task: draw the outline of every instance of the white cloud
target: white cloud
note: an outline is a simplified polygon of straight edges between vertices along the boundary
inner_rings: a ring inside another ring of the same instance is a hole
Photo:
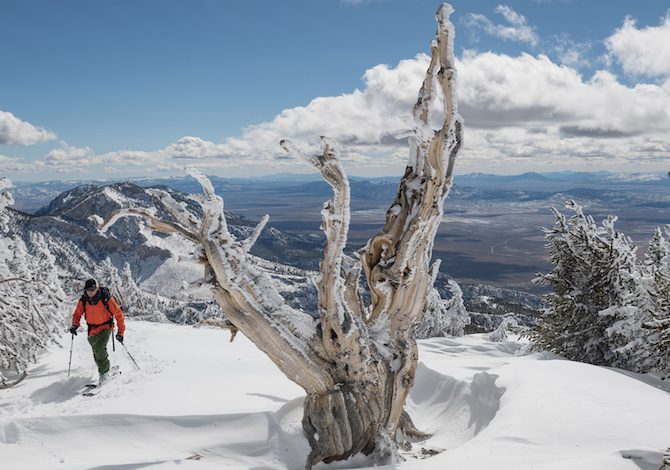
[[[61,141],[59,147],[53,149],[46,154],[44,158],[45,162],[50,165],[59,166],[75,164],[80,164],[87,165],[93,162],[93,158],[95,154],[90,147],[85,147],[81,148],[70,146],[66,143]]]
[[[34,163],[28,163],[19,159],[0,154],[0,172],[26,172],[33,171],[44,166],[42,163],[32,164]]]
[[[14,116],[11,112],[0,111],[0,144],[11,145],[31,145],[53,140],[57,137],[54,133],[43,128],[35,126]]]
[[[514,57],[502,54],[466,52],[457,63],[459,108],[465,119],[465,143],[459,167],[463,169],[507,172],[532,162],[534,168],[584,168],[596,162],[615,168],[644,165],[659,167],[670,163],[670,80],[662,85],[640,83],[632,87],[622,84],[608,71],[599,71],[587,80],[574,69],[554,62],[546,56],[524,54]],[[75,170],[98,165],[118,171],[174,170],[189,166],[206,169],[276,169],[295,171],[296,161],[285,156],[277,143],[283,138],[290,138],[308,151],[320,151],[319,136],[326,135],[341,143],[345,162],[351,173],[389,174],[387,167],[401,169],[407,155],[406,142],[393,138],[410,126],[409,117],[430,58],[422,54],[394,66],[379,65],[365,71],[363,88],[340,96],[320,97],[303,106],[283,110],[273,120],[248,127],[239,136],[216,143],[190,135],[155,151],[122,150],[100,154],[87,147],[75,148],[63,143],[47,155],[41,164],[60,170],[71,168]]]
[[[620,62],[625,72],[632,75],[641,75],[655,77],[670,77],[670,13],[663,20],[659,26],[638,29],[635,20],[627,17],[621,27],[604,41],[610,54]]]
[[[579,73],[572,68],[555,64],[545,55],[533,56],[524,53],[517,57],[491,53],[473,54],[465,54],[460,67],[459,98],[464,116],[469,117],[468,123],[474,127],[539,126],[543,123],[564,126],[573,126],[585,129],[601,130],[605,133],[626,135],[663,132],[670,127],[670,94],[660,86],[649,84],[639,84],[631,88],[622,84],[612,75],[605,71],[599,71],[589,81],[584,81]]]
[[[553,37],[552,40],[553,45],[551,48],[561,64],[567,65],[572,68],[579,69],[593,66],[593,59],[588,55],[593,45],[589,42],[576,42],[564,35],[557,37]]]
[[[526,18],[506,5],[497,5],[496,12],[502,16],[509,24],[495,24],[489,18],[484,15],[478,14],[468,14],[465,18],[465,24],[470,27],[484,30],[487,34],[504,39],[518,41],[526,43],[532,46],[537,46],[539,43],[539,38],[534,27],[527,24]]]

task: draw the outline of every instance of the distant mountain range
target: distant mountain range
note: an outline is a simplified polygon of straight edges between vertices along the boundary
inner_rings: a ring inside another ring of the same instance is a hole
[[[202,267],[197,261],[192,244],[177,235],[167,236],[150,232],[138,218],[122,218],[104,234],[99,233],[89,217],[94,214],[104,218],[114,210],[124,207],[153,207],[153,201],[143,187],[134,183],[124,182],[105,186],[89,183],[75,187],[57,195],[48,204],[31,214],[11,209],[11,231],[22,238],[30,248],[35,233],[44,235],[64,276],[76,279],[87,278],[92,267],[107,258],[120,270],[125,262],[129,263],[135,280],[145,290],[170,298],[187,299],[181,292],[183,283],[193,281],[202,276]],[[285,297],[293,304],[308,311],[316,311],[316,291],[310,279],[314,277],[322,255],[323,237],[284,232],[268,225],[262,233],[252,251],[258,263],[277,280]],[[500,315],[510,311],[532,316],[542,304],[538,297],[523,292],[478,284],[462,285],[467,306],[477,305],[477,310]],[[388,181],[353,180],[352,185],[357,193],[376,199],[395,193],[396,186]],[[231,232],[238,238],[247,237],[257,223],[233,212],[225,212]],[[249,183],[214,179],[215,187],[236,191],[247,191]],[[187,204],[196,214],[200,209],[181,191],[162,185],[177,201]],[[322,191],[314,182],[303,182],[293,188],[311,194]],[[448,297],[447,276],[441,272],[437,285],[444,297]],[[196,190],[188,179],[178,179],[170,184]],[[277,182],[278,186],[266,185],[264,191],[279,191],[283,184]],[[158,210],[157,216],[169,218],[169,215]],[[50,188],[54,189],[56,183],[49,183]]]
[[[583,194],[584,189],[594,190],[592,194],[602,197],[612,191],[636,192],[642,195],[653,193],[662,196],[650,202],[670,202],[670,178],[660,173],[620,174],[608,172],[562,172],[544,173],[529,172],[517,175],[501,175],[481,173],[473,173],[455,176],[455,184],[450,198],[474,198],[511,200],[516,199],[548,199],[557,194]],[[227,197],[242,193],[283,194],[330,197],[331,189],[317,174],[280,174],[274,176],[254,178],[223,178],[214,176],[210,178],[217,192]],[[92,184],[97,186],[112,184],[118,181],[88,181],[53,181],[33,183],[16,182],[12,192],[16,202],[13,208],[29,213],[33,213],[44,207],[60,194],[80,186]],[[350,177],[353,204],[362,201],[391,201],[397,190],[398,178],[387,177],[373,178]],[[199,192],[200,188],[193,178],[183,177],[133,179],[131,183],[141,187],[164,186],[187,193]]]

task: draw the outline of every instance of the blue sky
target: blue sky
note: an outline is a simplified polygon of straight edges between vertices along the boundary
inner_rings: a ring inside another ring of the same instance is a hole
[[[311,171],[305,165],[286,158],[275,141],[285,136],[312,150],[320,133],[341,141],[348,172],[362,176],[401,174],[406,151],[404,142],[391,139],[400,130],[415,98],[428,46],[435,29],[433,14],[438,2],[421,0],[216,1],[212,0],[57,1],[1,0],[0,41],[4,46],[0,76],[0,174],[18,180],[87,178],[93,174],[113,177],[174,174],[183,165],[199,166],[207,173],[232,176]],[[579,1],[575,0],[475,1],[455,1],[456,51],[460,61],[459,99],[466,124],[466,140],[459,171],[515,172],[568,170],[667,171],[670,155],[670,22],[668,1]]]

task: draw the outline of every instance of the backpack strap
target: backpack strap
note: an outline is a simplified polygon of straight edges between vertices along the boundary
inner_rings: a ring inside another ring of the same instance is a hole
[[[108,288],[104,287],[99,288],[98,296],[99,296],[98,300],[102,302],[108,313],[110,314],[111,320],[113,323],[113,316],[108,303],[111,297],[110,293]],[[85,292],[80,299],[84,308],[84,315],[86,312],[86,304],[88,303],[92,305],[94,304]]]
[[[111,313],[108,303],[111,297],[111,295],[108,288],[104,287],[100,287],[99,293],[100,295],[100,299],[107,310],[111,315]]]

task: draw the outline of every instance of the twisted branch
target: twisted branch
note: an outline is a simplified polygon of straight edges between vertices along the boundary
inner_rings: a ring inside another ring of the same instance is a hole
[[[223,200],[215,194],[212,186],[208,179],[199,173],[191,172],[203,188],[203,195],[191,198],[200,204],[203,214],[201,222],[196,215],[189,212],[187,206],[174,200],[167,192],[159,190],[148,191],[177,221],[167,221],[157,218],[152,211],[140,208],[121,209],[113,212],[100,226],[100,230],[106,230],[121,217],[132,216],[145,218],[153,230],[166,233],[179,233],[203,248],[205,276],[214,278],[213,294],[230,322],[269,356],[285,374],[309,392],[329,390],[333,385],[332,379],[326,372],[326,364],[311,344],[311,340],[316,331],[313,319],[308,315],[287,305],[268,275],[255,267],[248,257],[248,252],[268,220],[266,216],[247,240],[237,241],[228,230],[223,211]]]
[[[357,345],[361,333],[354,318],[361,316],[358,300],[354,303],[347,302],[347,297],[352,297],[355,291],[345,288],[345,281],[342,276],[344,251],[347,241],[350,218],[350,188],[348,180],[340,162],[339,151],[331,140],[321,137],[324,147],[323,155],[317,156],[308,156],[289,141],[284,139],[279,143],[286,151],[310,163],[318,169],[324,179],[333,189],[333,199],[325,202],[322,211],[322,228],[326,237],[326,243],[320,268],[320,276],[317,284],[318,292],[320,322],[323,346],[326,356],[332,360],[343,354],[357,353],[360,349]],[[355,305],[356,313],[351,309],[350,305]]]

